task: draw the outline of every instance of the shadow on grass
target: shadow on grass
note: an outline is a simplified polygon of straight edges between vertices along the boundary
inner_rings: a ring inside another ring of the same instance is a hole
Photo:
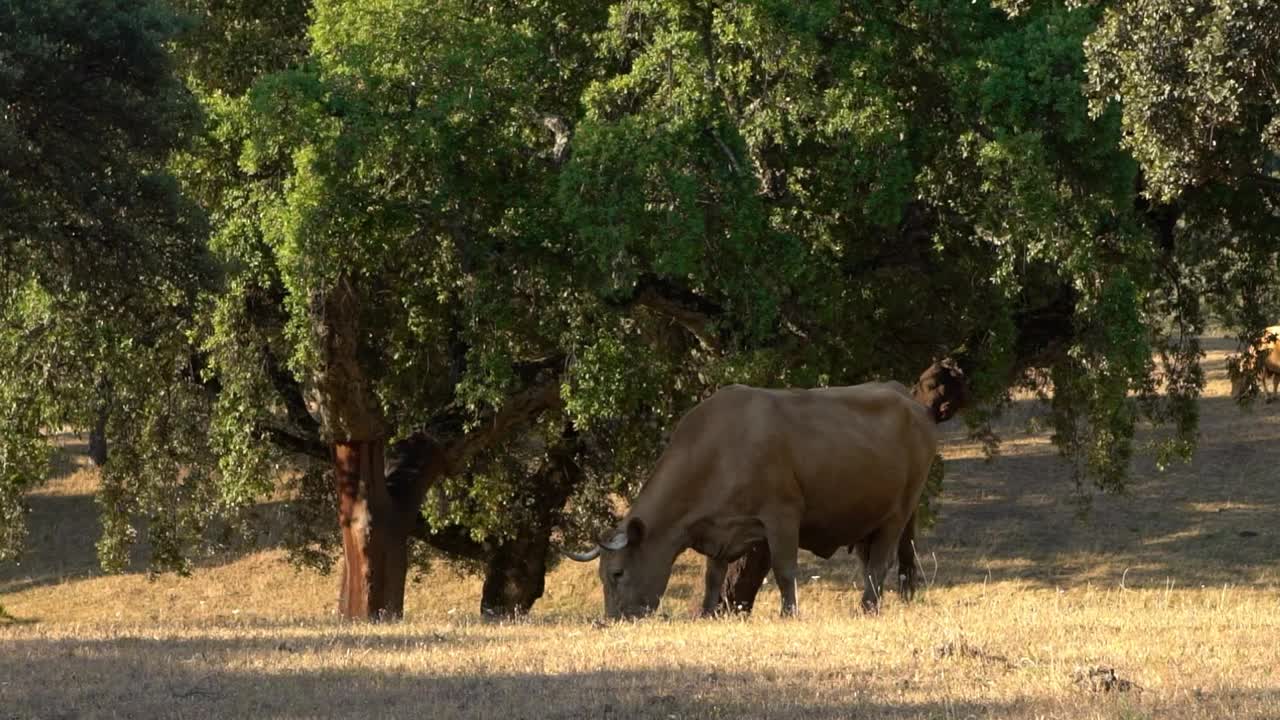
[[[940,578],[953,583],[1003,575],[1046,584],[1119,581],[1127,568],[1127,584],[1234,585],[1277,582],[1274,559],[1280,555],[1280,485],[1275,482],[1275,469],[1280,462],[1280,409],[1270,405],[1245,414],[1228,397],[1203,399],[1200,444],[1193,461],[1160,472],[1147,455],[1136,458],[1126,495],[1094,495],[1088,511],[1079,514],[1069,465],[1048,445],[1043,453],[1006,456],[989,463],[977,458],[949,461],[939,525],[921,540],[921,550],[936,553]]]
[[[735,673],[687,664],[680,667],[555,673],[488,672],[482,667],[455,676],[415,670],[403,659],[374,660],[375,666],[355,669],[329,669],[306,653],[425,652],[449,652],[447,644],[412,638],[339,638],[310,646],[283,639],[279,649],[268,641],[152,640],[128,638],[94,643],[39,640],[0,642],[5,717],[362,717],[501,718],[508,720],[558,718],[616,718],[630,720],[715,717],[908,718],[1007,716],[1015,709],[1002,701],[980,702],[949,701],[940,692],[938,701],[894,703],[888,696],[895,680],[862,675],[832,680],[807,674]],[[818,685],[825,686],[820,700],[812,690]]]
[[[988,461],[971,453],[948,460],[937,526],[916,538],[925,577],[940,586],[960,586],[1008,579],[1047,588],[1085,585],[1140,587],[1269,586],[1280,584],[1275,558],[1280,557],[1280,485],[1275,476],[1280,463],[1280,405],[1259,404],[1244,412],[1228,397],[1201,399],[1201,433],[1197,453],[1189,464],[1176,464],[1161,473],[1142,452],[1134,460],[1128,490],[1124,495],[1093,494],[1087,511],[1080,507],[1070,467],[1043,435]],[[801,553],[801,594],[806,583],[815,581],[832,589],[855,591],[861,587],[861,569],[855,558],[842,551],[827,561]],[[1031,439],[1022,429],[1028,419],[1040,412],[1034,400],[1016,403],[1004,428],[1007,438]],[[676,604],[689,605],[701,596],[701,583],[688,577]],[[762,589],[757,606],[774,612],[777,595],[771,583]],[[949,426],[946,443],[966,445],[962,427]],[[1141,430],[1136,445],[1152,439],[1154,430]],[[891,572],[889,586],[896,590],[896,570]]]
[[[955,698],[943,680],[924,677],[908,666],[885,672],[794,670],[729,671],[696,660],[634,669],[597,668],[566,673],[493,671],[476,663],[461,672],[441,673],[429,668],[461,650],[457,643],[472,640],[503,645],[503,639],[398,635],[295,638],[163,639],[131,638],[86,642],[67,640],[0,640],[1,716],[25,718],[164,717],[360,717],[501,718],[505,720],[542,720],[548,718],[614,718],[630,720],[689,718],[936,718],[1060,716],[1063,689],[1070,689],[1070,676],[1020,697],[980,700]],[[1135,695],[1081,693],[1067,700],[1078,710],[1086,706],[1114,718],[1142,703],[1143,717],[1161,717],[1173,710],[1192,711],[1198,716],[1240,716],[1240,707],[1264,711],[1280,702],[1280,687],[1230,688],[1205,699],[1180,693],[1145,700]]]
[[[49,481],[57,481],[68,477],[87,468],[94,467],[88,456],[88,442],[79,436],[68,433],[57,433],[54,437],[54,448],[49,461]]]
[[[1258,406],[1244,413],[1228,398],[1203,398],[1200,444],[1192,462],[1157,471],[1149,457],[1136,457],[1126,495],[1093,495],[1088,511],[1080,512],[1069,465],[1048,442],[985,461],[980,456],[948,459],[938,524],[917,539],[924,573],[942,586],[1014,579],[1045,587],[1092,584],[1162,587],[1171,582],[1177,586],[1274,585],[1280,581],[1274,559],[1280,556],[1280,483],[1275,480],[1280,460],[1280,405]],[[802,552],[802,572],[838,587],[860,587],[860,569],[854,557],[841,553],[826,562]],[[1023,417],[1035,411],[1023,407]]]
[[[97,554],[97,544],[103,531],[94,494],[33,494],[26,498],[31,511],[28,517],[28,534],[22,556],[18,563],[0,563],[0,594],[15,593],[28,589],[102,576]],[[250,541],[239,540],[214,553],[191,558],[193,568],[208,568],[230,563],[245,555],[281,546],[284,541],[280,530],[283,524],[284,502],[261,503],[252,510],[258,518],[250,523],[258,530]],[[143,530],[143,540],[131,548],[129,563],[123,572],[130,574],[147,573],[149,550]]]

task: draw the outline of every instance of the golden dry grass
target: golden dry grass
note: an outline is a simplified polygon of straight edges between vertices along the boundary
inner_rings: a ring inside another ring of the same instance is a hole
[[[919,541],[931,585],[920,601],[905,606],[891,593],[879,617],[857,613],[856,568],[847,554],[824,562],[805,556],[799,620],[778,620],[776,593],[767,585],[751,620],[684,620],[699,585],[699,562],[683,556],[663,607],[672,618],[620,624],[600,624],[600,590],[591,567],[568,563],[552,573],[531,621],[488,625],[475,620],[480,582],[439,567],[409,590],[406,622],[383,626],[347,626],[332,619],[336,580],[290,570],[278,549],[211,559],[188,578],[101,575],[94,568],[93,472],[68,451],[51,484],[33,497],[32,550],[22,567],[0,569],[0,603],[22,623],[0,624],[0,717],[194,717],[675,718],[697,717],[952,718],[1280,718],[1280,445],[1280,405],[1261,406],[1247,415],[1231,406],[1221,362],[1229,343],[1211,343],[1200,452],[1194,462],[1162,474],[1140,461],[1129,496],[1097,498],[1087,519],[1073,517],[1068,471],[1043,437],[1018,431],[1018,422],[1036,411],[1029,403],[1014,409],[1003,456],[991,464],[953,427],[946,441],[947,485],[939,526]],[[1108,668],[1133,686],[1109,691],[1087,672]]]
[[[936,591],[925,601],[907,608],[891,603],[879,618],[858,618],[836,603],[821,603],[799,621],[659,621],[597,626],[581,618],[559,617],[518,624],[488,625],[469,620],[419,617],[402,624],[377,627],[344,626],[325,620],[180,623],[41,625],[8,634],[3,641],[5,709],[24,716],[247,717],[359,716],[456,718],[925,717],[1195,717],[1276,717],[1277,620],[1275,599],[1241,591],[1046,591],[1006,582]],[[1100,693],[1074,680],[1076,673],[1102,664],[1142,687],[1125,692]]]

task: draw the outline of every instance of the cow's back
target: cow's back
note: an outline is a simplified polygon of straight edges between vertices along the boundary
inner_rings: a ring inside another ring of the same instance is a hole
[[[936,447],[936,430],[926,411],[898,383],[871,383],[857,386],[808,390],[773,390],[736,385],[725,387],[688,413],[675,428],[669,447],[634,505],[648,513],[683,516],[683,524],[707,518],[732,519],[764,518],[770,514],[791,514],[799,522],[806,547],[816,552],[859,541],[891,515],[912,512]]]
[[[803,526],[816,538],[826,536],[839,544],[854,542],[882,524],[889,515],[909,516],[916,504],[937,445],[936,428],[926,410],[897,383],[872,383],[856,386],[807,391],[805,398],[796,398],[788,416],[812,418],[808,423],[795,423],[782,435],[787,438],[795,480],[802,489],[805,501]]]

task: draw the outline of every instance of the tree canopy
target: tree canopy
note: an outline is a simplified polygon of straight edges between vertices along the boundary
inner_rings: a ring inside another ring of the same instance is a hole
[[[139,491],[126,500],[104,492],[104,503],[129,503],[153,515],[171,512],[159,488],[174,481],[159,465],[182,462],[186,430],[153,426],[159,412],[172,417],[186,363],[192,305],[212,274],[204,249],[205,231],[202,214],[165,168],[170,155],[198,132],[197,104],[175,74],[165,45],[182,27],[177,17],[159,4],[129,1],[69,0],[44,3],[0,2],[0,211],[5,219],[0,229],[0,500],[0,558],[13,558],[24,534],[21,494],[44,479],[47,454],[46,434],[67,425],[88,427],[106,381],[130,422],[116,427],[117,434],[148,435],[150,460],[121,458],[116,469],[136,477],[126,481]]]
[[[333,563],[335,482],[345,543],[364,512],[438,552],[485,565],[487,608],[528,610],[556,544],[590,537],[608,518],[612,495],[635,492],[678,415],[723,383],[806,386],[914,378],[937,357],[956,357],[972,383],[971,431],[997,444],[988,424],[1018,386],[1037,390],[1051,407],[1055,443],[1073,461],[1080,489],[1123,490],[1139,422],[1168,426],[1154,450],[1163,463],[1193,450],[1201,376],[1198,339],[1211,313],[1251,340],[1273,317],[1279,189],[1280,21],[1264,2],[1132,0],[1098,3],[815,2],[680,0],[477,2],[458,0],[162,3],[69,1],[0,5],[0,122],[3,292],[0,364],[0,513],[16,519],[22,492],[38,483],[40,450],[54,427],[85,427],[104,381],[112,388],[112,437],[121,449],[106,465],[104,561],[118,566],[136,526],[162,538],[158,560],[171,567],[282,481],[292,483],[296,557],[324,568]],[[6,522],[5,552],[20,540]]]

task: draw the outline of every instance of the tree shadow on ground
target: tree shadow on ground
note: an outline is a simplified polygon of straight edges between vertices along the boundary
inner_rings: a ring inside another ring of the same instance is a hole
[[[103,576],[96,549],[102,532],[98,506],[93,492],[72,494],[35,493],[26,497],[31,512],[27,517],[29,534],[19,563],[0,563],[0,594],[14,593],[33,588]],[[231,563],[246,555],[282,546],[284,542],[282,531],[286,507],[284,502],[266,502],[253,507],[252,536],[234,540],[214,552],[191,557],[192,568],[209,568]],[[132,547],[125,574],[147,573],[151,546],[146,542],[145,528],[140,541]]]
[[[625,718],[629,720],[718,717],[911,718],[1007,716],[1013,709],[1002,701],[972,702],[950,700],[893,702],[884,686],[892,686],[893,679],[861,676],[826,682],[821,698],[814,696],[815,677],[736,673],[692,665],[619,670],[605,669],[569,673],[489,672],[482,668],[455,676],[414,669],[412,664],[388,655],[387,666],[333,669],[308,654],[391,653],[449,651],[448,642],[409,636],[379,638],[333,636],[308,646],[296,640],[232,639],[211,642],[209,638],[152,640],[129,638],[88,643],[68,640],[0,641],[0,677],[5,677],[3,717],[80,718],[105,717],[394,717],[543,719],[550,718]]]
[[[570,672],[493,670],[479,663],[462,672],[441,673],[431,667],[455,652],[474,652],[479,662],[490,644],[514,653],[518,637],[454,635],[447,630],[437,636],[395,632],[375,636],[322,632],[303,637],[246,637],[243,633],[182,638],[121,637],[101,640],[44,639],[0,640],[0,716],[19,718],[169,717],[370,717],[493,718],[539,720],[547,718],[614,718],[632,720],[687,718],[910,718],[1074,716],[1086,706],[1099,716],[1121,717],[1139,701],[1152,718],[1193,703],[1198,716],[1220,716],[1230,708],[1268,708],[1280,703],[1280,687],[1228,689],[1206,698],[1180,693],[1149,699],[1113,695],[1063,693],[1073,680],[1064,672],[1047,686],[1042,677],[1022,696],[981,699],[958,696],[941,684],[936,688],[908,665],[887,671],[798,668],[793,672],[736,670],[690,661],[625,669],[604,667]],[[982,666],[955,672],[987,672]]]
[[[77,473],[94,467],[88,456],[88,442],[83,436],[67,433],[57,433],[52,437],[53,451],[49,458],[49,468],[48,481],[54,481],[61,480]]]
[[[1201,438],[1194,460],[1159,471],[1149,456],[1135,458],[1129,489],[1124,495],[1091,494],[1087,509],[1080,505],[1070,467],[1043,433],[1035,436],[1010,426],[1006,435],[1015,446],[988,462],[963,435],[963,428],[949,428],[943,446],[950,446],[937,526],[917,539],[922,568],[930,582],[950,586],[1012,579],[1047,588],[1091,584],[1133,587],[1252,585],[1269,586],[1280,582],[1275,562],[1280,553],[1280,482],[1275,481],[1275,469],[1280,463],[1280,404],[1258,404],[1244,412],[1229,397],[1202,398]],[[841,553],[826,562],[802,552],[802,571],[838,587],[860,587],[860,567],[852,556]],[[1023,401],[1013,412],[1021,423],[1038,412],[1035,401]],[[1151,439],[1154,431],[1144,430],[1138,443]]]

